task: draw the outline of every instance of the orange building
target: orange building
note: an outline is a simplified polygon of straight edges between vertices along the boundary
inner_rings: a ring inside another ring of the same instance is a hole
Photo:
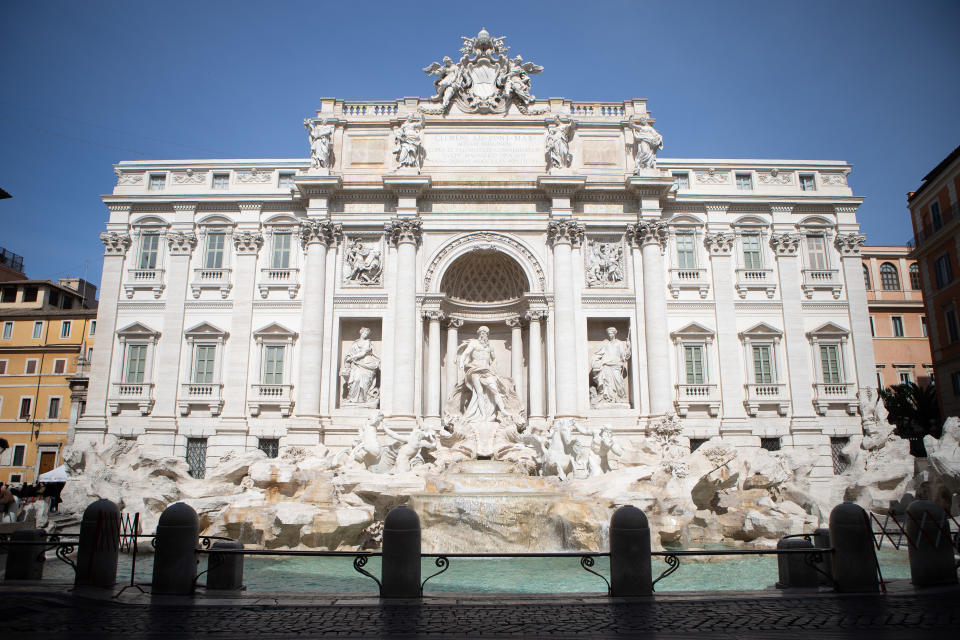
[[[922,276],[935,375],[938,383],[941,414],[944,418],[960,415],[960,260],[960,207],[957,202],[960,191],[960,147],[958,147],[928,174],[924,177],[922,185],[914,192],[908,194],[908,204],[911,214],[916,246],[913,255],[919,263]]]
[[[919,267],[910,254],[911,248],[903,246],[863,246],[861,253],[877,372],[877,386],[883,388],[907,382],[913,382],[923,385],[929,384],[933,375],[933,368]]]

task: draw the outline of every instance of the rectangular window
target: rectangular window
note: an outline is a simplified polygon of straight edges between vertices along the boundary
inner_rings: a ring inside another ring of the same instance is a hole
[[[820,355],[823,378],[823,382],[829,384],[836,384],[841,382],[840,364],[839,345],[820,345]]]
[[[690,444],[690,452],[692,453],[697,450],[697,449],[709,440],[705,438],[690,438],[689,442]]]
[[[124,378],[124,382],[129,383],[143,383],[145,375],[145,365],[147,350],[147,345],[142,345],[132,344],[127,346],[127,357]]]
[[[876,372],[877,380],[877,388],[881,390],[885,388],[884,387],[882,379],[882,370],[878,369]]]
[[[149,178],[149,190],[154,191],[160,190],[164,189],[165,185],[165,174],[151,174]]]
[[[849,437],[830,437],[831,455],[833,466],[833,470],[836,475],[841,475],[848,467],[851,461],[843,454],[843,450],[849,443]]]
[[[34,322],[32,335],[32,339],[36,340],[42,338],[43,325],[43,321]]]
[[[12,460],[12,466],[16,467],[20,467],[24,465],[25,451],[25,445],[15,445]]]
[[[69,338],[71,333],[72,322],[67,320],[61,321],[61,327],[60,338],[65,339]]]
[[[206,243],[205,268],[210,269],[219,269],[223,267],[223,262],[226,233],[211,233],[207,235]]]
[[[942,288],[952,281],[952,268],[948,254],[945,253],[934,260],[934,265],[935,279],[938,289]]]
[[[752,190],[752,178],[751,174],[747,173],[735,173],[736,185],[738,190]]]
[[[942,228],[943,224],[941,211],[939,201],[935,201],[930,205],[931,221],[933,230],[936,231]]]
[[[193,382],[198,383],[204,383],[208,384],[213,382],[215,358],[216,352],[216,345],[208,344],[196,345],[195,352]]]
[[[904,332],[903,321],[902,317],[896,316],[891,317],[893,333],[893,337],[904,337]]]
[[[744,269],[762,269],[762,257],[760,239],[760,234],[751,233],[742,235],[743,252],[744,256]]]
[[[33,375],[37,373],[38,359],[29,359],[25,361],[25,374],[29,375]]]
[[[871,336],[875,336],[876,335],[875,330],[875,326],[874,317],[870,315],[869,319]]]
[[[9,321],[4,323],[2,335],[3,339],[11,339],[13,331],[14,323]]]
[[[146,234],[141,237],[139,269],[155,269],[157,264],[159,244],[160,239],[159,234]]]
[[[761,448],[772,452],[781,450],[781,437],[760,437]]]
[[[815,191],[816,187],[815,178],[813,174],[799,174],[799,182],[801,191]]]
[[[259,438],[258,448],[266,454],[268,458],[277,458],[279,453],[279,439],[275,439]]]
[[[49,291],[48,298],[48,305],[55,307],[60,307],[60,296],[58,292],[54,291]]]
[[[48,414],[48,419],[59,419],[60,415],[60,407],[61,399],[58,397],[53,397],[49,399]]]
[[[278,186],[281,188],[292,188],[294,185],[294,173],[279,173]]]
[[[925,316],[921,316],[920,318],[923,338],[924,337],[928,337],[928,331],[927,320]]]
[[[0,360],[0,375],[3,375],[7,373],[7,369],[8,361],[6,360]]]
[[[194,478],[201,479],[205,477],[205,472],[207,445],[207,438],[188,438],[187,443],[186,456],[186,460],[188,464],[188,473]]]
[[[682,269],[691,269],[696,268],[695,233],[679,233],[676,237],[678,263],[678,267]]]
[[[684,345],[684,353],[686,384],[705,384],[705,379],[704,366],[703,345]]]
[[[19,418],[22,420],[30,419],[31,415],[32,402],[32,398],[22,398],[20,404]]]
[[[7,287],[3,287],[2,291],[0,291],[0,302],[7,303],[12,303],[16,302],[17,291],[16,287],[9,286]]]
[[[772,349],[770,345],[753,345],[753,352],[754,372],[755,383],[760,384],[770,384],[774,382],[774,376],[772,354]]]
[[[266,346],[264,350],[264,360],[263,383],[269,385],[274,384],[278,385],[283,383],[284,355],[285,347],[281,346]]]
[[[89,326],[89,334],[90,336],[94,336],[96,332],[96,325],[97,321],[95,320],[91,320]]]
[[[65,372],[66,364],[66,359],[56,359],[54,362],[53,373],[58,374],[62,374]]]
[[[960,341],[960,326],[958,326],[958,321],[956,309],[952,308],[945,311],[945,318],[949,340],[950,343]]]
[[[956,371],[951,374],[951,378],[953,391],[953,394],[960,396],[960,371]]]
[[[820,270],[828,268],[825,237],[817,235],[807,236],[807,245],[810,268]]]
[[[224,190],[228,189],[229,185],[229,179],[230,177],[228,173],[214,173],[212,179],[212,189]]]
[[[899,378],[900,384],[909,384],[912,380],[912,375],[908,372],[899,372]]]
[[[290,267],[291,233],[278,233],[273,235],[273,241],[271,267],[276,269],[281,268],[285,269]]]

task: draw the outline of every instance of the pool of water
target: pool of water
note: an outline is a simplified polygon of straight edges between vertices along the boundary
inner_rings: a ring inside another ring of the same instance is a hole
[[[581,569],[578,558],[454,559],[448,570],[426,583],[425,594],[454,593],[602,593],[607,590],[603,580]],[[353,570],[352,557],[246,557],[244,565],[244,583],[248,591],[322,593],[376,593],[376,583]],[[777,560],[775,556],[714,557],[704,559],[682,558],[678,570],[657,584],[657,592],[689,591],[758,590],[772,587],[777,579]],[[884,579],[910,578],[907,552],[884,549],[878,555]],[[55,558],[49,556],[44,572],[45,579],[73,581],[72,569]],[[142,555],[137,558],[136,581],[145,583],[151,580],[153,556]],[[130,556],[121,556],[117,584],[129,584],[131,564]],[[423,558],[421,570],[423,578],[437,571],[433,558]],[[610,579],[608,558],[598,558],[594,570]],[[380,558],[372,557],[365,568],[374,575],[380,576]],[[653,564],[654,578],[667,568],[662,559],[655,557]],[[206,559],[201,557],[199,570],[206,570]]]

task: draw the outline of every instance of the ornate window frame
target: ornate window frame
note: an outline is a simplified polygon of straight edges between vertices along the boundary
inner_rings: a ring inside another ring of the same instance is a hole
[[[775,258],[769,246],[769,242],[772,234],[770,221],[759,216],[751,214],[742,216],[730,224],[736,239],[735,288],[740,298],[745,299],[750,290],[764,291],[768,299],[772,299],[776,293],[777,285],[776,275],[774,270]],[[750,235],[758,235],[758,241],[761,263],[759,268],[747,268],[744,237]]]
[[[781,352],[783,336],[782,331],[764,322],[761,322],[739,334],[743,347],[744,369],[748,382],[745,383],[746,393],[745,406],[750,416],[756,416],[760,407],[766,405],[775,406],[780,416],[786,416],[790,401],[787,391],[786,381],[783,374],[786,370],[782,365],[784,358]],[[773,383],[756,382],[756,371],[753,360],[753,346],[770,346]]]
[[[193,298],[199,298],[203,290],[208,289],[220,290],[221,298],[226,299],[233,286],[231,279],[232,274],[233,254],[232,242],[236,226],[236,222],[222,215],[211,215],[199,220],[196,224],[199,254],[197,258],[197,264],[193,267],[190,288]],[[224,233],[223,261],[220,268],[206,268],[206,261],[210,234],[219,233]]]
[[[118,348],[115,352],[121,356],[115,360],[111,378],[112,382],[108,402],[111,414],[118,415],[123,405],[136,404],[143,416],[149,414],[152,409],[154,401],[152,396],[156,347],[160,334],[142,322],[135,322],[116,332]],[[146,346],[143,380],[139,382],[130,382],[126,380],[127,365],[131,346]]]
[[[801,236],[802,272],[802,289],[807,299],[812,299],[814,291],[821,290],[826,290],[831,292],[834,299],[839,299],[843,290],[843,286],[839,269],[840,259],[834,246],[834,240],[837,234],[834,222],[822,216],[814,215],[806,218],[797,224],[797,229]],[[824,251],[826,264],[824,268],[815,268],[811,263],[809,244],[809,238],[818,236],[823,237]]]
[[[257,345],[257,359],[254,380],[248,402],[248,409],[253,416],[258,416],[263,406],[278,406],[283,417],[290,417],[294,403],[292,395],[295,347],[298,334],[278,323],[273,322],[254,332],[253,336]],[[268,346],[279,346],[284,348],[283,379],[281,384],[264,384],[265,353]]]
[[[676,368],[676,392],[675,405],[679,416],[685,417],[690,409],[696,407],[704,408],[712,418],[719,414],[721,402],[719,395],[717,381],[719,377],[716,369],[713,345],[716,336],[713,330],[697,322],[692,322],[670,334],[675,346]],[[691,346],[702,347],[704,379],[702,383],[688,383],[685,376],[686,363],[685,358],[685,348]]]
[[[704,221],[691,214],[680,214],[670,219],[669,224],[668,246],[670,259],[668,286],[673,298],[678,299],[681,290],[697,290],[701,299],[705,299],[709,294],[710,283],[708,270],[709,256],[703,248],[706,230]],[[680,234],[693,234],[694,238],[693,244],[695,264],[694,268],[681,268],[679,264],[679,252],[677,239]]]
[[[213,416],[219,415],[223,405],[222,387],[222,373],[225,342],[229,334],[209,322],[201,322],[184,332],[184,350],[182,360],[181,380],[180,393],[178,397],[178,407],[180,414],[184,416],[190,413],[191,405],[206,405]],[[215,359],[212,382],[207,383],[194,381],[196,352],[197,347],[212,345],[215,349]]]
[[[155,298],[160,298],[165,287],[164,280],[164,266],[166,262],[167,254],[165,239],[169,232],[170,223],[157,216],[148,215],[140,218],[130,224],[130,231],[133,250],[127,264],[124,286],[124,291],[128,299],[132,298],[137,290],[149,290],[153,292]],[[158,236],[157,243],[157,253],[154,268],[141,268],[140,264],[145,236]]]
[[[301,221],[294,215],[286,213],[273,216],[262,223],[262,229],[266,251],[262,255],[262,260],[258,285],[261,298],[267,298],[271,289],[287,289],[290,299],[295,298],[300,288],[300,267],[304,259],[298,239],[299,225]],[[273,267],[275,237],[281,234],[290,234],[290,249],[288,267]]]
[[[832,322],[828,322],[806,333],[810,343],[811,353],[811,361],[814,366],[815,376],[814,388],[815,392],[814,404],[818,414],[825,415],[828,408],[837,405],[843,406],[849,415],[856,415],[859,405],[856,396],[855,381],[851,375],[852,365],[847,365],[854,362],[850,349],[850,331]],[[837,346],[839,382],[824,381],[821,346]]]

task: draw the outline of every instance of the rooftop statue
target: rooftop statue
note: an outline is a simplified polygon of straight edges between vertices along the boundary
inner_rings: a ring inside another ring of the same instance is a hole
[[[506,113],[511,104],[515,104],[520,112],[529,115],[544,113],[546,109],[535,110],[530,108],[536,98],[531,92],[530,75],[542,72],[543,67],[530,62],[524,62],[520,55],[512,59],[506,55],[510,48],[504,44],[505,36],[492,37],[484,28],[474,38],[461,36],[464,43],[460,50],[463,55],[456,65],[449,57],[444,57],[442,63],[435,62],[422,69],[426,74],[438,77],[434,82],[437,93],[430,98],[439,105],[419,108],[422,113],[446,114],[454,102],[464,113]]]

